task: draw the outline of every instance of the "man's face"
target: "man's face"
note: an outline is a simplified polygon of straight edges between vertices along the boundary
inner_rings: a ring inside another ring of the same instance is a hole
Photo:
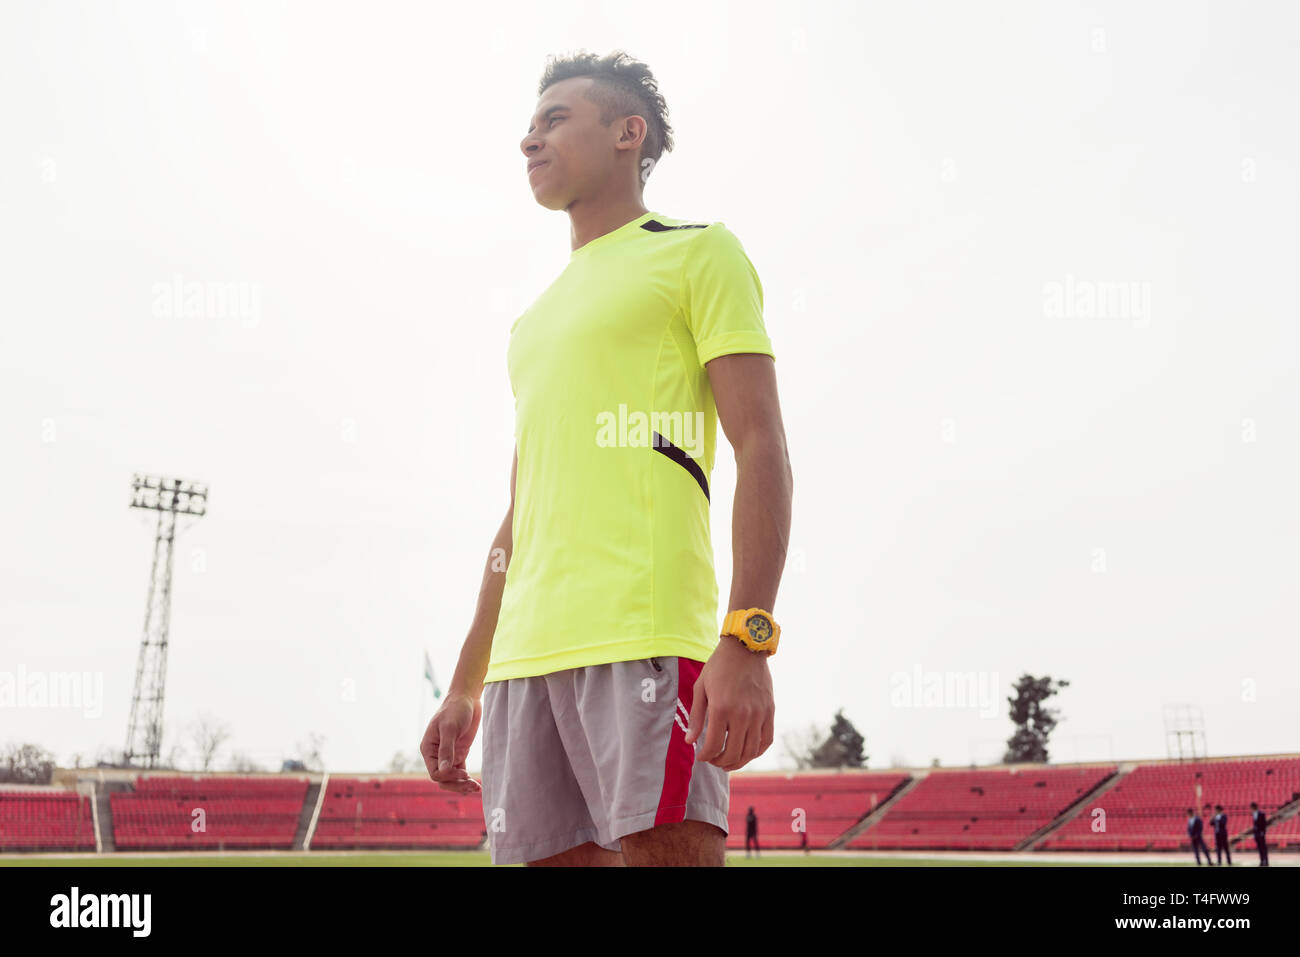
[[[586,97],[585,93],[595,81],[589,77],[576,77],[555,83],[546,89],[537,104],[536,113],[529,121],[528,132],[520,144],[529,164],[541,164],[526,172],[535,199],[541,206],[554,210],[566,209],[576,200],[598,194],[609,180],[616,155],[621,126],[617,121],[607,126],[601,124],[598,105]]]

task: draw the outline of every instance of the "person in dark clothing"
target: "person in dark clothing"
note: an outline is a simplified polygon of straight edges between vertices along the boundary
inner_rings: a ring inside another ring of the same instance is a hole
[[[1200,866],[1200,852],[1204,851],[1207,865],[1213,866],[1213,860],[1203,837],[1204,829],[1204,823],[1201,817],[1197,815],[1194,809],[1188,808],[1187,832],[1195,855],[1197,865]]]
[[[1228,866],[1231,866],[1231,859],[1227,821],[1227,817],[1222,805],[1215,805],[1216,812],[1211,821],[1215,836],[1217,863],[1222,865],[1226,854]]]
[[[745,845],[746,857],[748,857],[750,846],[752,841],[756,857],[759,853],[759,847],[757,833],[757,818],[753,805],[748,808],[746,819],[746,830]]]
[[[1251,802],[1250,806],[1252,811],[1251,819],[1252,829],[1260,859],[1260,866],[1268,866],[1267,839],[1266,841],[1267,814],[1259,808],[1257,802]]]

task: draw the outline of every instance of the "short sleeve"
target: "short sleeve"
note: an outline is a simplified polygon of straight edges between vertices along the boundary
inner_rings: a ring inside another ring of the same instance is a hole
[[[685,321],[695,341],[700,366],[719,356],[736,353],[760,353],[775,357],[763,320],[763,293],[758,275],[737,237],[722,223],[716,222],[699,231],[688,246],[683,267],[683,305]]]

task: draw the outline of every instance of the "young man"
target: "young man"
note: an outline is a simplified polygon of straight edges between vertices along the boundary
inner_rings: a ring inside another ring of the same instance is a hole
[[[446,698],[420,744],[431,778],[446,790],[481,791],[493,862],[551,865],[723,865],[729,803],[728,775],[765,752],[773,740],[774,705],[769,662],[781,631],[771,617],[788,542],[793,481],[776,389],[773,350],[762,320],[762,286],[738,239],[721,223],[692,223],[649,210],[642,201],[645,179],[671,141],[665,103],[647,66],[617,52],[602,58],[584,52],[548,63],[521,147],[530,188],[538,204],[570,215],[571,254],[567,267],[512,325],[507,361],[517,409],[510,506],[491,548],[475,615]],[[709,487],[719,420],[737,458],[737,484],[733,509],[734,576],[722,629],[718,629],[717,582],[712,560]],[[468,776],[465,759],[481,719],[484,730],[482,786]]]
[[[1200,855],[1203,850],[1207,865],[1214,866],[1212,857],[1203,837],[1204,823],[1202,819],[1193,809],[1189,808],[1188,813],[1187,831],[1196,860],[1197,865],[1200,866]]]
[[[1228,830],[1228,817],[1225,812],[1222,805],[1215,805],[1216,812],[1211,821],[1215,837],[1215,849],[1218,865],[1223,865],[1225,853],[1227,857],[1227,864],[1231,867],[1230,840]]]
[[[1260,858],[1260,866],[1268,866],[1267,842],[1266,833],[1268,821],[1266,813],[1260,809],[1257,802],[1250,802],[1252,831]]]

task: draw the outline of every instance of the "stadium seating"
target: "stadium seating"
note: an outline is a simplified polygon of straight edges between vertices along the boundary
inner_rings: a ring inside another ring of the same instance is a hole
[[[1235,836],[1250,829],[1250,802],[1255,801],[1270,817],[1280,807],[1300,796],[1300,758],[1292,758],[1140,765],[1038,846],[1041,850],[1168,851],[1191,848],[1186,832],[1187,809],[1194,808],[1200,812],[1205,804],[1222,804],[1229,819],[1230,835]],[[1270,847],[1300,846],[1300,820],[1293,818],[1267,830]],[[1207,816],[1205,837],[1208,845],[1215,843]],[[1247,838],[1249,848],[1253,848],[1253,838]]]
[[[260,778],[157,775],[137,777],[135,791],[110,794],[114,843],[119,850],[168,849],[237,849],[246,848],[291,849],[302,812],[304,799],[309,783],[305,778]]]
[[[1117,770],[1115,766],[1054,767],[1044,766],[1022,766],[1006,768],[965,770],[933,770],[847,847],[855,849],[1009,850],[1046,825]]]
[[[92,810],[89,798],[68,790],[49,788],[7,788],[0,788],[0,851],[95,851],[95,843]]]
[[[822,849],[895,792],[909,777],[901,772],[846,771],[842,773],[802,772],[795,774],[731,774],[730,779],[730,798],[728,848],[744,849],[748,808],[753,806],[758,822],[759,848],[799,848],[806,845],[810,849]]]
[[[756,809],[760,848],[823,850],[841,840],[874,809],[899,796],[870,826],[843,846],[853,850],[1011,850],[1064,819],[1034,846],[1043,851],[1190,851],[1185,831],[1186,808],[1223,804],[1240,851],[1253,852],[1248,804],[1255,800],[1270,816],[1300,798],[1300,756],[1141,764],[1124,776],[1112,765],[1022,766],[954,770],[932,769],[916,782],[904,771],[743,772],[730,775],[729,850],[744,849],[746,810]],[[109,790],[100,808],[100,831],[121,850],[209,850],[292,849],[300,826],[316,808],[303,805],[311,784],[307,777],[155,774],[136,774],[131,791]],[[482,848],[487,834],[481,795],[446,792],[423,776],[328,777],[311,837],[312,850]],[[62,787],[0,786],[0,851],[95,851],[92,799]],[[1300,851],[1300,814],[1269,825],[1270,849]],[[1079,802],[1105,782],[1111,785],[1085,804]]]
[[[467,848],[482,845],[486,831],[481,795],[477,793],[462,795],[444,790],[428,779],[331,777],[311,843],[312,849],[369,848]]]

